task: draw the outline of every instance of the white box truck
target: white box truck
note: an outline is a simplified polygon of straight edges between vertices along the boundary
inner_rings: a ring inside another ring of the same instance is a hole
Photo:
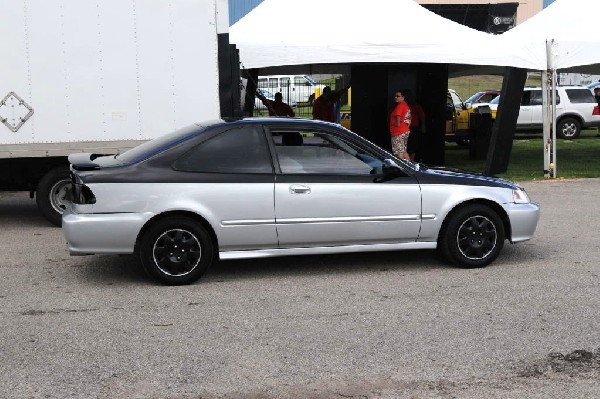
[[[305,102],[310,104],[314,101],[316,92],[322,93],[325,85],[317,83],[310,75],[274,75],[270,76],[258,76],[258,88],[265,90],[273,94],[281,91],[283,100],[289,105],[294,107],[299,103]]]
[[[71,153],[84,152],[115,154],[148,140],[194,122],[239,115],[239,62],[235,46],[228,43],[228,0],[0,0],[0,163],[0,191],[29,191],[46,219],[59,226],[65,197],[70,187],[67,156]]]

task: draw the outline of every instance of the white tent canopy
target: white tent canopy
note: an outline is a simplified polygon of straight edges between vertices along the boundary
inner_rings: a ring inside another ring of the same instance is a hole
[[[543,111],[544,125],[543,133],[544,147],[544,170],[547,177],[551,174],[557,177],[556,138],[556,99],[555,92],[557,70],[590,73],[600,73],[600,41],[597,28],[590,16],[600,15],[600,0],[557,0],[546,8],[528,20],[500,36],[499,39],[505,41],[503,47],[510,46],[521,52],[530,53],[530,59],[533,63],[528,69],[544,71],[545,75],[542,81],[545,95]]]
[[[595,16],[600,15],[600,0],[557,0],[546,8],[528,20],[498,37],[505,42],[502,48],[511,48],[520,53],[528,54],[528,61],[533,63],[526,68],[534,70],[543,70],[552,69],[578,71],[589,73],[600,73],[600,33],[597,26],[593,21]],[[547,41],[551,43],[551,51],[548,58],[546,45]]]
[[[311,66],[358,63],[434,63],[501,66],[511,66],[529,68],[533,63],[528,54],[528,49],[509,49],[510,44],[492,35],[472,29],[442,17],[424,8],[413,0],[304,0],[300,6],[290,0],[265,0],[230,28],[230,41],[238,46],[242,63],[246,69],[291,66]]]

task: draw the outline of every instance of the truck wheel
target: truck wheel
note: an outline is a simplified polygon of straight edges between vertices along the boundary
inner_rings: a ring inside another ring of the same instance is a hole
[[[557,125],[557,136],[562,139],[569,140],[575,139],[579,137],[581,130],[581,126],[578,120],[570,117],[567,117],[560,120]]]
[[[36,199],[37,205],[44,217],[51,223],[59,227],[62,225],[62,214],[66,204],[66,197],[67,193],[71,188],[71,181],[68,167],[56,167],[45,174],[39,182],[36,191]]]

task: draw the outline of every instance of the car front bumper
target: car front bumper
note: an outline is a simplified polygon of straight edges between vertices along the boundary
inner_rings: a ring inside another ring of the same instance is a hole
[[[511,236],[510,241],[514,243],[528,240],[532,238],[535,232],[538,222],[540,214],[540,208],[539,204],[532,202],[525,204],[519,204],[511,203],[506,205],[505,209],[509,218],[511,227]]]

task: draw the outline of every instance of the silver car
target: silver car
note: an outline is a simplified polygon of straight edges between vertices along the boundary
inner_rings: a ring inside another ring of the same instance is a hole
[[[524,190],[515,183],[501,179],[403,161],[339,125],[316,121],[286,118],[255,118],[230,122],[215,121],[194,125],[148,142],[117,156],[99,156],[91,154],[70,155],[72,182],[71,201],[63,215],[63,230],[71,255],[104,254],[135,254],[149,274],[164,284],[186,284],[197,280],[215,260],[294,255],[438,248],[448,261],[460,267],[473,268],[486,266],[498,256],[506,240],[515,243],[532,238],[539,218],[539,206],[531,202]]]

